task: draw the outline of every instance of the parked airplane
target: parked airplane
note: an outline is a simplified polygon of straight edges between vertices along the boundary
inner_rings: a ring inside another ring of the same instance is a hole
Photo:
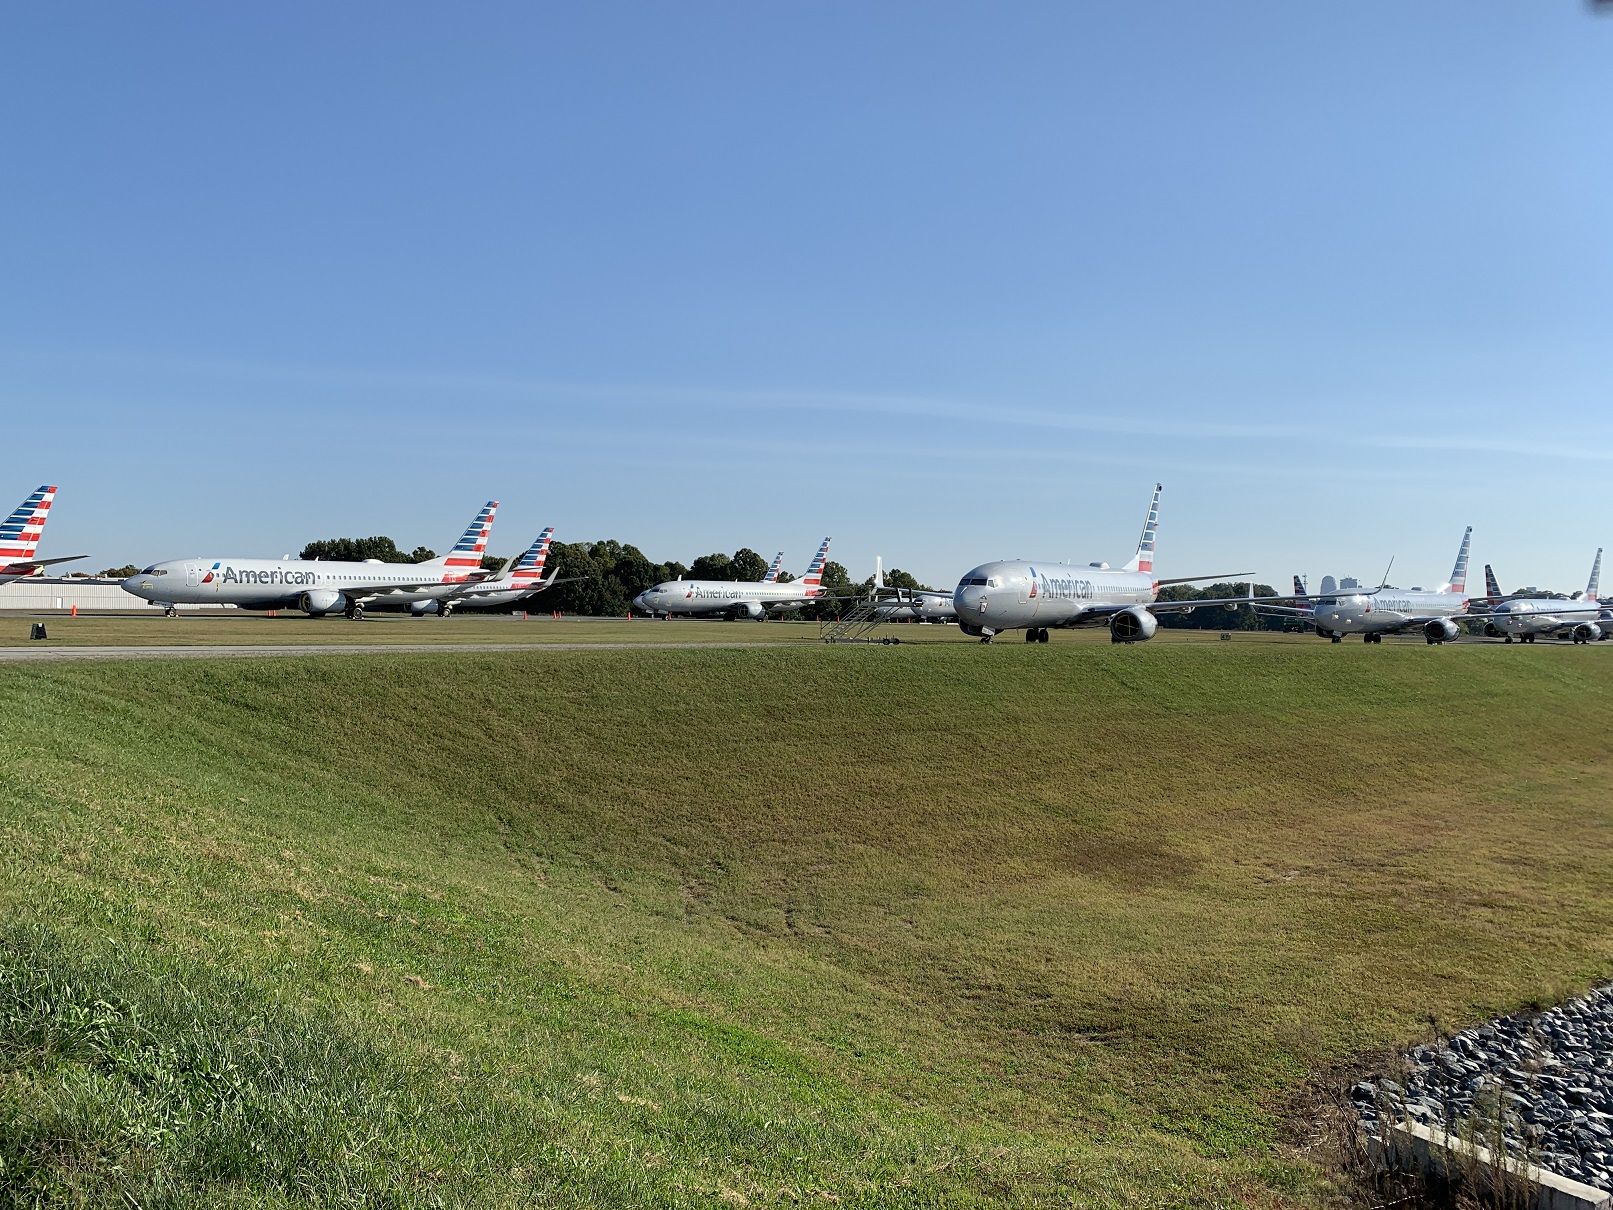
[[[769,613],[802,605],[819,598],[823,571],[827,562],[830,539],[825,537],[804,576],[799,580],[780,584],[776,580],[746,581],[679,580],[660,583],[640,593],[631,602],[636,609],[653,617],[685,616],[764,620]]]
[[[1313,622],[1317,633],[1338,643],[1345,634],[1361,634],[1365,643],[1381,643],[1383,635],[1420,630],[1430,646],[1457,639],[1462,631],[1456,621],[1469,615],[1470,602],[1464,597],[1472,528],[1467,526],[1449,580],[1434,591],[1381,588],[1366,592],[1324,593],[1292,607],[1264,604],[1254,606],[1257,612],[1300,617]],[[1296,576],[1296,593],[1301,593],[1300,582]]]
[[[782,567],[783,551],[776,554],[767,571],[762,578],[761,583],[772,583],[777,582]]]
[[[407,611],[416,616],[450,612],[449,601],[475,584],[485,581],[491,574],[482,565],[499,505],[499,501],[488,501],[478,512],[445,558],[446,564],[454,573],[451,580],[417,589],[394,589],[377,593],[364,602],[366,610]]]
[[[1495,601],[1486,619],[1486,633],[1500,634],[1508,644],[1516,638],[1523,643],[1532,643],[1540,635],[1570,637],[1576,645],[1613,638],[1613,608],[1599,601],[1598,594],[1602,549],[1598,547],[1586,589],[1570,598],[1539,596],[1501,597]],[[1493,572],[1486,566],[1487,574],[1495,590]]]
[[[389,564],[374,560],[356,562],[289,559],[198,558],[157,563],[121,581],[126,592],[166,607],[170,615],[177,604],[233,605],[246,610],[296,609],[316,617],[339,612],[354,620],[362,620],[366,607],[381,594],[439,587],[447,594],[481,576],[480,561],[498,501],[489,501],[450,554],[417,564]]]
[[[57,491],[56,485],[42,485],[27,497],[0,525],[0,583],[38,576],[45,567],[78,560],[87,556],[74,556],[40,560],[34,558]]]
[[[1160,586],[1230,579],[1250,574],[1246,572],[1154,580],[1153,567],[1162,485],[1157,483],[1135,556],[1121,569],[1111,569],[1106,562],[1078,566],[1054,562],[998,561],[980,565],[963,575],[953,595],[961,630],[986,642],[1005,630],[1025,629],[1027,642],[1049,642],[1049,630],[1107,623],[1114,643],[1146,641],[1156,634],[1160,612],[1189,612],[1196,608],[1245,605],[1251,597],[1162,603],[1156,600]]]
[[[925,589],[887,588],[883,574],[882,557],[877,556],[873,587],[876,594],[884,592],[893,594],[876,602],[876,608],[886,621],[916,620],[922,622],[942,623],[956,621],[957,615],[952,593]]]
[[[554,532],[553,526],[544,529],[537,539],[509,568],[483,580],[465,584],[454,594],[443,601],[441,611],[445,617],[454,610],[464,608],[491,608],[510,605],[547,590],[557,582],[558,568],[545,579],[543,574]]]

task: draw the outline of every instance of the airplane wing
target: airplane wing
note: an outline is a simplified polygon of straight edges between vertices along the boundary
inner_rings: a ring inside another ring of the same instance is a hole
[[[1205,575],[1190,577],[1167,578],[1156,581],[1156,586],[1160,587],[1201,582],[1213,582],[1218,581],[1233,582],[1246,579],[1254,573],[1244,571],[1237,573],[1228,573],[1216,575]]]
[[[31,559],[8,564],[0,568],[5,574],[23,577],[32,577],[37,570],[58,564],[81,560],[88,557],[81,555],[46,559]]]

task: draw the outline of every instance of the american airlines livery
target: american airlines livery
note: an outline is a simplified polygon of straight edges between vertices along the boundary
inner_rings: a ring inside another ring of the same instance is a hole
[[[761,580],[762,583],[772,583],[777,582],[782,566],[783,552],[779,551],[775,556]]]
[[[965,574],[954,591],[954,603],[961,630],[986,642],[1005,630],[1024,629],[1026,642],[1049,642],[1049,630],[1103,624],[1109,625],[1112,642],[1126,643],[1150,640],[1158,629],[1158,612],[1189,612],[1196,608],[1245,605],[1251,598],[1157,602],[1158,589],[1165,585],[1235,579],[1249,572],[1155,580],[1153,570],[1162,484],[1156,484],[1140,541],[1132,559],[1120,570],[1101,562],[1079,566],[1050,561],[1013,560],[984,563]]]
[[[126,592],[166,607],[171,615],[176,604],[231,605],[248,610],[299,610],[314,617],[337,613],[361,621],[368,605],[395,593],[394,602],[405,602],[426,591],[449,597],[482,577],[481,559],[499,502],[489,501],[449,554],[419,564],[391,564],[373,560],[354,562],[280,559],[198,558],[156,563],[121,582]]]
[[[446,616],[455,608],[490,608],[509,605],[547,590],[557,582],[558,568],[545,578],[543,574],[554,532],[553,526],[545,529],[527,550],[509,568],[489,578],[462,586],[457,593],[443,601],[441,612]]]
[[[0,525],[0,584],[37,576],[45,567],[81,559],[86,556],[74,556],[40,560],[34,557],[41,540],[57,490],[56,485],[42,485],[27,497]]]
[[[1613,638],[1613,608],[1599,601],[1599,577],[1602,551],[1598,548],[1585,591],[1570,598],[1539,596],[1502,597],[1494,603],[1486,619],[1486,633],[1499,633],[1508,644],[1516,638],[1522,643],[1532,643],[1540,635],[1570,637],[1576,645]],[[1493,574],[1487,565],[1486,570],[1493,590],[1495,586]]]
[[[636,609],[653,617],[681,616],[765,620],[769,613],[796,607],[819,598],[823,571],[828,559],[830,540],[826,536],[801,580],[779,583],[776,579],[756,581],[677,580],[659,583],[639,594],[632,603]]]
[[[1347,634],[1361,634],[1365,643],[1381,643],[1383,635],[1420,631],[1429,645],[1442,644],[1460,637],[1458,621],[1473,616],[1465,594],[1472,530],[1470,525],[1464,532],[1449,580],[1435,590],[1381,588],[1364,592],[1325,592],[1293,607],[1265,604],[1254,605],[1256,612],[1300,617],[1313,622],[1317,633],[1337,644]],[[1301,584],[1296,576],[1296,599],[1304,596]]]

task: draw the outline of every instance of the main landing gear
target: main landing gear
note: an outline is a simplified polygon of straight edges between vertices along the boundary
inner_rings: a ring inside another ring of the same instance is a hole
[[[1382,635],[1374,633],[1363,633],[1363,642],[1367,644],[1376,644],[1382,642]]]
[[[353,603],[345,612],[345,616],[352,621],[363,621],[365,616],[365,611],[362,603]]]
[[[1026,631],[1025,638],[1025,643],[1048,643],[1050,639],[1049,629],[1045,628],[1031,628]]]

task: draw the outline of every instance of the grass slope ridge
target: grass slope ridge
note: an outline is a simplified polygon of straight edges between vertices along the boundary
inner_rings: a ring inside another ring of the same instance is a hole
[[[1097,646],[646,651],[0,668],[0,1201],[442,1205],[1111,1205],[1320,1204],[1323,1176],[1279,1143],[1283,1109],[1312,1070],[1427,1029],[1575,989],[1613,970],[1613,776],[1608,668],[1599,650],[1231,645],[1118,650]]]

